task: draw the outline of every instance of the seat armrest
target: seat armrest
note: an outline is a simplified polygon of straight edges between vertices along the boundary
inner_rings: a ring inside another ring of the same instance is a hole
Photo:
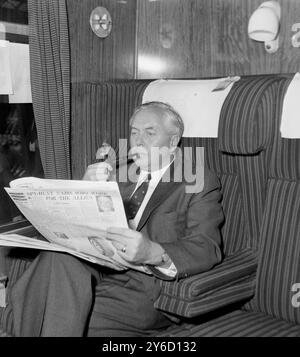
[[[246,249],[242,251],[226,257],[221,264],[215,266],[212,270],[192,276],[188,278],[177,281],[160,281],[161,287],[161,292],[154,305],[158,309],[168,313],[182,317],[193,317],[251,297],[254,293],[257,262],[257,253],[250,249]]]

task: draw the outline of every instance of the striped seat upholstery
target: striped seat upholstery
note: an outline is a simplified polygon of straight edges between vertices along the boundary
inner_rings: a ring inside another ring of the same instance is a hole
[[[265,173],[264,169],[266,158],[265,149],[269,139],[265,136],[271,131],[267,127],[262,136],[257,129],[258,138],[245,125],[245,136],[250,135],[247,161],[241,160],[236,154],[236,150],[226,146],[228,141],[225,134],[224,147],[220,152],[220,140],[209,138],[183,138],[181,146],[194,148],[201,146],[205,147],[205,158],[207,166],[218,175],[222,183],[223,197],[223,207],[226,217],[226,221],[222,229],[225,256],[230,256],[257,246],[259,227],[262,215],[262,210],[265,193]],[[73,117],[74,121],[82,124],[82,118],[86,118],[86,122],[83,126],[90,129],[88,135],[92,135],[90,148],[86,150],[89,161],[97,146],[94,133],[108,140],[116,147],[118,138],[126,138],[128,134],[128,125],[130,116],[135,106],[141,103],[143,93],[149,81],[138,81],[127,81],[109,82],[101,84],[77,84],[73,88],[78,97],[74,104]],[[227,291],[216,300],[212,296],[210,306],[208,302],[198,310],[198,295],[201,296],[203,289],[199,284],[200,276],[193,277],[181,286],[173,283],[162,282],[162,292],[161,297],[156,303],[156,307],[174,314],[183,314],[189,317],[197,314],[205,308],[209,311],[222,302],[226,304],[237,299],[253,296],[253,284],[250,280],[248,275],[241,285],[241,291],[231,290],[229,280]],[[267,95],[261,95],[275,80],[271,78],[259,77],[247,77],[234,85],[234,90],[224,104],[221,121],[227,121],[227,117],[234,117],[237,121],[240,115],[245,115],[243,111],[249,112],[254,117],[260,114],[259,118],[270,114],[270,100]],[[245,93],[241,97],[245,99],[249,95],[249,84],[254,83],[250,89],[256,101],[254,111],[250,101],[245,100],[244,107],[236,114],[235,106],[231,105],[232,100],[238,98],[242,89]],[[208,278],[206,285],[219,285],[225,277],[221,275]],[[78,130],[72,134],[77,144],[72,151],[76,157],[79,148],[81,148],[79,135],[82,131]],[[255,271],[255,254],[245,260],[245,268],[251,260],[251,266]],[[250,194],[244,187],[244,183],[253,183]],[[237,276],[237,282],[241,283],[241,276]],[[240,260],[240,256],[235,256],[233,260]],[[265,121],[260,120],[259,124],[263,126]],[[241,273],[244,268],[241,261]],[[254,128],[258,127],[254,121]],[[262,86],[262,91],[257,90]]]
[[[201,317],[195,322],[176,327],[164,332],[165,335],[182,336],[293,336],[300,337],[300,308],[292,305],[292,299],[296,292],[292,290],[293,284],[300,282],[300,164],[299,156],[300,150],[300,139],[284,139],[280,137],[280,115],[274,115],[273,120],[273,130],[272,139],[269,146],[269,161],[267,167],[266,194],[258,243],[258,254],[259,252],[255,294],[251,302],[245,305],[242,310],[237,310],[210,320],[201,322]],[[283,95],[290,81],[290,76],[283,77],[274,88],[277,92],[276,112],[281,113]]]
[[[257,276],[256,293],[252,303],[252,311],[248,307],[247,311],[238,310],[204,323],[188,323],[164,332],[163,336],[213,336],[226,337],[243,336],[252,337],[261,336],[270,337],[275,336],[280,337],[287,336],[300,337],[300,309],[292,305],[292,296],[296,293],[292,291],[292,285],[300,281],[300,203],[300,181],[287,181],[279,179],[269,178],[266,205],[262,224],[261,243]]]
[[[271,138],[275,130],[274,118],[280,113],[275,104],[279,94],[278,88],[286,87],[289,79],[281,76],[248,76],[243,78],[233,86],[223,105],[220,118],[218,139],[200,139],[206,149],[207,166],[218,174],[222,183],[223,197],[223,207],[226,221],[222,231],[223,235],[225,257],[240,260],[240,272],[249,264],[249,258],[254,264],[256,252],[259,244],[260,229],[266,197],[267,177],[272,149],[272,142]],[[158,309],[189,318],[202,314],[243,299],[250,298],[254,293],[254,280],[248,275],[248,280],[235,280],[233,273],[228,280],[224,279],[223,271],[232,272],[232,267],[227,265],[226,258],[224,262],[210,272],[194,276],[176,283],[172,282],[163,282],[161,294],[155,304]],[[206,285],[207,276],[211,287],[220,287],[218,291],[210,290],[210,295],[203,296],[201,287]],[[252,251],[252,256],[243,259],[241,253],[244,249],[248,249],[248,253]],[[189,144],[196,146],[192,141],[197,139],[189,139]],[[280,94],[285,93],[283,88]]]
[[[257,277],[257,291],[254,301],[254,306],[255,310],[261,311],[276,318],[282,319],[292,323],[297,323],[300,329],[300,308],[292,306],[292,298],[294,293],[292,289],[293,284],[300,283],[300,174],[300,162],[299,158],[300,148],[300,139],[289,139],[281,138],[279,134],[279,128],[280,122],[277,122],[278,134],[275,138],[275,143],[270,168],[268,184],[268,190],[265,213],[263,218],[261,251],[259,261],[260,268]]]
[[[286,322],[282,320],[274,318],[261,312],[255,312],[249,313],[241,310],[237,310],[201,324],[196,324],[192,325],[186,324],[182,326],[173,327],[155,336],[162,337],[213,337],[300,337],[300,326],[295,324]]]
[[[292,296],[296,293],[292,291],[293,284],[300,283],[300,180],[292,181],[270,178],[268,185],[268,190],[266,207],[263,219],[262,232],[262,245],[260,249],[259,266],[257,277],[257,287],[254,301],[256,310],[261,311],[276,318],[299,324],[300,330],[300,308],[293,307],[292,302]]]

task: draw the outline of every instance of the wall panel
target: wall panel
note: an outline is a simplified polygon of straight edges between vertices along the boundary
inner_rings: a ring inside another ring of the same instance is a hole
[[[299,71],[300,49],[291,47],[292,25],[300,21],[300,0],[279,0],[282,7],[282,16],[280,36],[280,49],[274,54],[267,54],[262,44],[249,39],[247,33],[248,18],[263,0],[129,0],[125,1],[115,0],[67,0],[70,29],[72,68],[72,82],[97,82],[110,79],[155,78],[159,77],[182,78],[236,74],[248,74],[290,72]],[[97,6],[106,6],[111,13],[113,21],[113,31],[107,39],[100,39],[93,34],[89,26],[90,12]],[[138,25],[136,31],[136,20]]]
[[[153,78],[161,76],[168,77],[181,77],[186,78],[194,75],[194,73],[204,72],[209,74],[214,71],[214,65],[211,58],[211,39],[210,35],[204,36],[205,33],[209,34],[206,27],[211,25],[212,20],[209,2],[199,1],[187,1],[177,0],[155,1],[150,2],[142,0],[138,2],[138,20],[137,51],[138,55],[137,62],[137,74],[139,78]]]
[[[265,51],[262,43],[255,42],[249,39],[247,33],[248,20],[253,11],[264,1],[258,0],[167,0],[161,1],[139,0],[138,5],[137,60],[137,78],[154,78],[159,77],[180,78],[218,76],[233,74],[251,74],[293,72],[300,70],[300,49],[291,47],[291,28],[293,23],[300,22],[300,0],[280,0],[282,11],[282,16],[280,36],[280,49],[274,54],[269,54]]]
[[[133,79],[134,71],[136,16],[136,0],[123,1],[117,0],[67,0],[67,5],[70,34],[71,51],[72,83],[85,82],[97,82],[117,78]],[[98,6],[104,6],[109,10],[112,16],[113,26],[111,34],[106,39],[102,39],[96,36],[92,31],[89,24],[89,19],[91,11]]]

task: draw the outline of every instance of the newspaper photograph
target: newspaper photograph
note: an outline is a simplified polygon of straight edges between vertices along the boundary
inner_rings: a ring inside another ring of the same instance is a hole
[[[25,247],[29,248],[62,251],[79,257],[86,260],[118,270],[122,270],[130,268],[147,272],[147,267],[130,264],[120,257],[116,249],[106,237],[106,229],[111,226],[128,228],[127,219],[117,182],[101,182],[66,180],[50,180],[26,177],[11,181],[10,188],[4,188],[22,213],[48,242],[18,235],[0,234],[0,245]]]

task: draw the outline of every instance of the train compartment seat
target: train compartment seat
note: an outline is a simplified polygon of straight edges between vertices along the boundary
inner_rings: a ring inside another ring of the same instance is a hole
[[[161,282],[161,296],[155,303],[155,307],[175,317],[180,317],[185,321],[163,332],[162,336],[300,336],[299,311],[291,305],[292,292],[290,287],[300,281],[299,198],[299,189],[300,166],[298,158],[300,147],[299,140],[281,139],[279,128],[284,95],[293,75],[264,75],[262,76],[246,76],[235,82],[225,100],[220,114],[218,134],[216,138],[200,137],[183,137],[181,147],[205,147],[205,164],[217,174],[221,182],[223,198],[222,203],[225,219],[222,229],[224,258],[222,262],[211,270],[176,282]],[[76,115],[86,118],[87,123],[99,120],[98,127],[100,131],[109,129],[107,139],[117,148],[117,138],[128,138],[128,125],[130,116],[136,105],[141,103],[144,92],[150,81],[135,80],[133,81],[117,81],[98,84],[82,84],[80,88],[74,87],[73,90],[82,96],[79,107],[73,108]],[[30,263],[27,258],[12,259],[9,275],[8,290]],[[0,310],[0,328],[7,334],[13,335],[12,313],[8,308]],[[96,147],[91,147],[89,152],[95,152]]]

